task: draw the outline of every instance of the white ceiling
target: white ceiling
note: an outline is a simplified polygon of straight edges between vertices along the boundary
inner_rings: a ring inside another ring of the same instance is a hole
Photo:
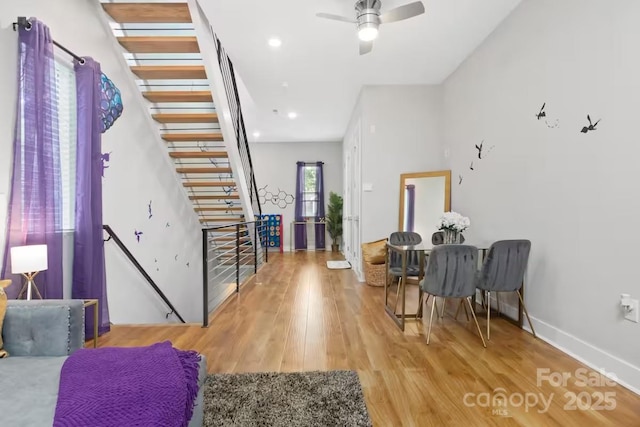
[[[355,17],[354,0],[201,0],[200,4],[229,54],[246,91],[243,97],[243,107],[249,140],[262,141],[334,141],[342,139],[362,85],[401,84],[438,84],[448,77],[458,66],[498,25],[522,0],[423,0],[427,13],[405,21],[382,25],[372,53],[359,57],[355,25],[315,17],[315,13],[323,12]],[[382,12],[409,2],[414,0],[382,0]],[[274,35],[283,40],[279,49],[268,47],[267,40]],[[298,118],[292,121],[286,117],[289,111],[298,112]],[[251,135],[256,131],[261,133],[258,139]]]

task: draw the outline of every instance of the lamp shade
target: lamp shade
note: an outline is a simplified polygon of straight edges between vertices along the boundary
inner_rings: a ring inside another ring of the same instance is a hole
[[[13,274],[28,273],[42,271],[48,269],[47,245],[28,245],[30,246],[11,247],[11,265]]]

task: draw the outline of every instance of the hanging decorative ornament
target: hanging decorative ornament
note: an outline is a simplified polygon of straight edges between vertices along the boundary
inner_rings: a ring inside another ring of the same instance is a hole
[[[101,133],[103,133],[111,127],[115,121],[123,113],[123,105],[120,91],[106,75],[102,72],[101,77],[101,100],[100,107],[101,111],[102,127]]]

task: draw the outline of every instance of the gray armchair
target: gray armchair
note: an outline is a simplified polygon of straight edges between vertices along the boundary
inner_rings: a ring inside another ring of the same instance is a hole
[[[491,292],[496,292],[496,300],[499,310],[499,301],[498,296],[500,292],[517,292],[521,304],[534,336],[536,335],[521,294],[520,289],[522,286],[530,252],[531,244],[530,240],[502,240],[492,244],[475,283],[477,288],[487,292],[487,331],[488,339],[490,339],[490,317],[491,307],[490,296]]]
[[[433,248],[429,257],[424,279],[420,282],[421,290],[428,295],[434,296],[431,309],[427,338],[428,345],[433,321],[433,314],[437,297],[448,298],[457,298],[465,300],[469,306],[484,348],[486,344],[475,315],[470,299],[475,293],[475,278],[477,270],[478,249],[473,246],[457,244],[453,245],[440,245]],[[420,307],[422,307],[422,294],[420,300]]]

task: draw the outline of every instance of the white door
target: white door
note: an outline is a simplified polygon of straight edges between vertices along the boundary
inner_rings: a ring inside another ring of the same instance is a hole
[[[351,185],[350,192],[351,221],[350,234],[351,263],[358,278],[362,281],[361,246],[361,229],[360,225],[361,203],[361,155],[360,151],[362,131],[361,128],[361,122],[358,122],[355,127],[352,141],[351,154],[351,174],[348,181]]]
[[[345,257],[348,261],[351,261],[351,182],[351,140],[350,138],[345,141],[344,148],[343,169],[344,173],[343,204],[343,235],[342,250]]]

